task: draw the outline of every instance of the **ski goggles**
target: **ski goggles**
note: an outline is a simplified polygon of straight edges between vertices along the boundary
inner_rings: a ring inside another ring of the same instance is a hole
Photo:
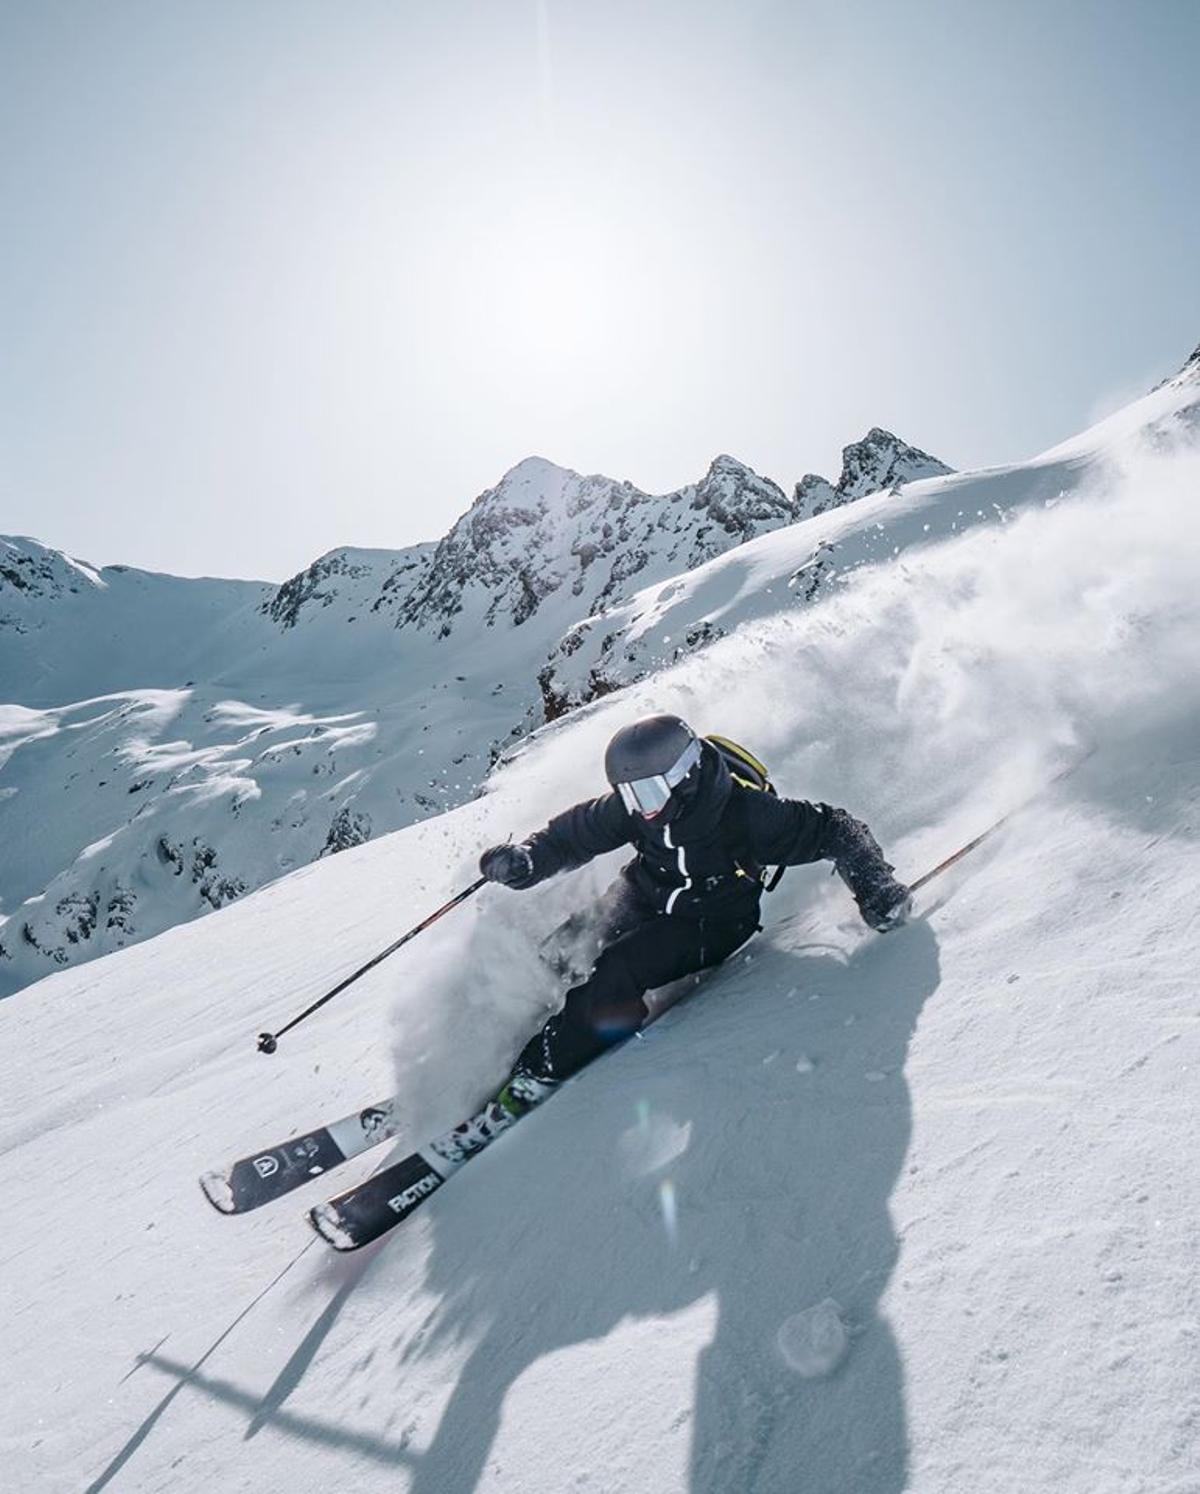
[[[673,765],[664,773],[615,785],[628,812],[651,818],[662,812],[669,800],[673,791],[701,761],[701,745],[699,739],[693,738]]]

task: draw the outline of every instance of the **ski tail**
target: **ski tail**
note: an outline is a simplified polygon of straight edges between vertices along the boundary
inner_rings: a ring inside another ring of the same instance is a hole
[[[211,1205],[224,1215],[246,1213],[283,1196],[329,1170],[396,1135],[400,1127],[398,1099],[393,1097],[302,1135],[239,1159],[226,1169],[208,1171],[200,1177],[200,1187]]]

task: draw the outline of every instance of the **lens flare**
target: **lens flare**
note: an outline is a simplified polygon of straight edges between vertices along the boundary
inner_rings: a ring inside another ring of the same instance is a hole
[[[674,1248],[678,1242],[678,1222],[676,1192],[673,1182],[668,1178],[661,1182],[659,1189],[659,1196],[665,1232],[670,1246]]]

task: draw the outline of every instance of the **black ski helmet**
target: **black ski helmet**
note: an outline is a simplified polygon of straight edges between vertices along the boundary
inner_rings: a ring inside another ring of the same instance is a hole
[[[643,718],[619,730],[610,741],[605,756],[605,769],[608,780],[620,794],[628,811],[650,819],[664,814],[669,807],[673,813],[687,795],[686,788],[678,792],[686,780],[693,784],[699,779],[697,770],[701,760],[701,743],[693,730],[677,716],[661,714]]]

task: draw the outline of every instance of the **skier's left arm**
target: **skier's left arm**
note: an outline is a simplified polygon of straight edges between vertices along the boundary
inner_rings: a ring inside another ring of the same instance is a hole
[[[853,895],[865,922],[880,932],[886,931],[904,922],[912,905],[908,889],[892,875],[894,870],[867,825],[840,807],[757,794],[746,797],[746,829],[750,852],[761,865],[791,866],[830,859]]]

